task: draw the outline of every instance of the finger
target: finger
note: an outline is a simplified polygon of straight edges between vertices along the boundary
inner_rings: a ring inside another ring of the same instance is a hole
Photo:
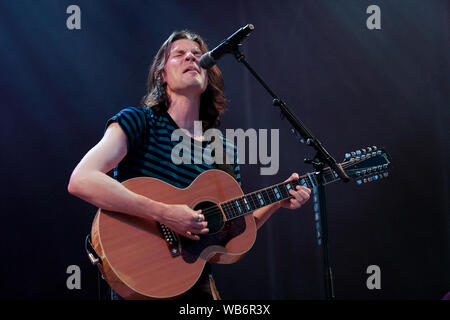
[[[299,178],[299,177],[298,173],[292,173],[290,177],[289,177],[287,181],[291,181],[298,180]]]
[[[310,197],[310,193],[307,193],[305,190],[301,190],[302,195],[303,193],[304,203],[309,200]]]
[[[292,198],[291,200],[290,198],[290,208],[292,209],[296,209],[301,207],[301,203],[297,200]]]
[[[299,175],[296,173],[292,173],[290,177],[289,178],[285,180],[285,182],[290,181],[297,180],[299,179]]]
[[[300,194],[299,191],[290,190],[290,193],[295,199],[299,201],[303,200],[303,195]]]
[[[302,194],[303,198],[309,199],[311,191],[310,189],[303,187],[299,186],[298,185],[296,189],[298,190],[297,192]]]
[[[196,223],[192,224],[192,228],[197,229],[194,231],[201,230],[207,227],[208,223],[207,221],[202,221],[204,222],[194,222]]]
[[[311,189],[307,188],[308,187],[301,186],[301,190],[304,190],[309,196],[311,193]]]
[[[296,192],[292,190],[290,191],[292,191],[291,195],[300,203],[304,203],[309,197],[310,196],[306,194],[306,192],[301,193],[303,192],[301,190]]]
[[[193,214],[193,218],[192,219],[194,223],[198,223],[204,221],[205,219],[203,214],[195,212],[197,213]]]
[[[200,237],[198,235],[191,233],[193,232],[188,231],[183,235],[186,237],[193,240],[200,240]]]
[[[209,233],[209,229],[207,228],[203,228],[199,229],[193,229],[190,231],[188,231],[188,233],[194,236],[201,235],[201,234],[205,234]]]

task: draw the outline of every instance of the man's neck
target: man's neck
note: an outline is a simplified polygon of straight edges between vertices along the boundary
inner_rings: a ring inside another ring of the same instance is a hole
[[[186,129],[194,137],[194,121],[199,121],[200,96],[194,97],[185,96],[181,95],[171,94],[170,101],[170,105],[167,111],[180,128]]]

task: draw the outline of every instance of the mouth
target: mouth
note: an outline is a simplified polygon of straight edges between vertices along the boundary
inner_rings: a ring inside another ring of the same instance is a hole
[[[189,66],[185,69],[184,69],[183,73],[191,72],[195,72],[200,73],[200,72],[197,67],[193,66]]]

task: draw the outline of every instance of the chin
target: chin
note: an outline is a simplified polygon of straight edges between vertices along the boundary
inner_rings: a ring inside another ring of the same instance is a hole
[[[186,87],[190,92],[194,92],[200,94],[202,94],[206,89],[208,87],[203,84],[198,82],[197,82],[190,82]]]

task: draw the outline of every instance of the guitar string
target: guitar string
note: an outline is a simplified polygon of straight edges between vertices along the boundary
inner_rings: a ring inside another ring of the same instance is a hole
[[[207,217],[214,215],[220,214],[221,212],[219,205],[223,208],[224,212],[228,219],[232,219],[237,217],[242,216],[231,204],[232,200],[229,200],[221,204],[217,205],[202,210],[202,214]],[[280,186],[286,187],[289,182],[284,182],[277,185],[259,190],[255,191],[244,196],[236,199],[237,202],[244,197],[250,201],[256,209],[243,213],[245,214],[258,209],[258,200],[254,200],[252,196],[256,194],[262,194],[263,198],[267,196],[268,200],[273,203],[277,199],[269,194],[268,190],[278,187],[283,194],[283,190]],[[325,179],[332,177],[334,180],[335,176],[331,168],[327,166],[324,170],[323,174]],[[349,162],[341,163],[342,168],[347,168],[359,163],[364,162],[364,160],[355,163],[353,162]],[[299,179],[290,181],[295,184],[301,179],[307,178],[307,174],[299,177]],[[362,170],[364,169],[361,168],[357,169],[346,170],[348,174],[354,171]],[[232,216],[230,218],[228,212],[231,211]],[[292,196],[287,196],[286,199],[292,198]],[[290,191],[286,188],[285,193]],[[373,159],[371,157],[367,159]],[[382,170],[380,173],[386,170]],[[266,195],[263,195],[265,191]]]
[[[258,194],[258,193],[262,194],[262,197],[267,197],[262,193],[266,192],[268,200],[273,203],[276,199],[270,196],[269,192],[268,194],[268,189],[271,189],[271,187],[250,193],[245,196],[251,203],[253,207],[259,208],[259,206],[257,200],[253,199],[254,194]],[[212,215],[214,215],[221,212],[221,211],[218,205],[217,205],[202,210],[202,214],[208,217]],[[224,210],[225,211],[229,211],[231,208],[232,213],[239,213],[232,205],[232,200],[227,200],[229,201],[224,202],[221,204]],[[327,178],[334,178],[334,175],[329,174]],[[284,199],[292,198],[292,196],[289,196]],[[235,200],[238,201],[239,198]],[[284,190],[282,189],[280,188],[280,190]],[[227,214],[227,212],[224,213]],[[276,186],[272,187],[273,188]]]
[[[286,186],[282,183],[277,185],[250,193],[245,196],[244,197],[249,199],[252,203],[254,207],[258,208],[257,201],[250,197],[255,194],[262,193],[264,198],[263,192],[265,191],[267,195],[269,200],[275,202],[273,201],[277,199],[271,199],[270,195],[267,190],[269,189],[277,187],[283,190],[279,186],[281,185]],[[202,214],[208,217],[212,215],[216,215],[216,214],[221,212],[219,205],[217,205],[212,207],[202,210]],[[231,209],[232,213],[238,213],[231,204],[231,200],[222,203],[222,206],[225,211]],[[334,178],[333,170],[328,167],[324,169],[324,178]],[[353,162],[346,162],[341,164],[344,169],[356,164]],[[354,169],[348,170],[348,173],[355,171],[362,170],[361,168],[359,169]],[[305,178],[308,176],[304,175],[299,178]],[[285,198],[291,198],[292,196]],[[293,181],[298,181],[297,179]],[[239,198],[235,200],[238,201]],[[227,212],[224,213],[227,215]],[[253,210],[247,211],[249,212]],[[367,158],[370,159],[372,158]]]
[[[253,207],[259,208],[258,201],[254,199],[250,196],[253,196],[258,193],[262,194],[262,197],[267,197],[262,193],[266,192],[268,200],[273,203],[276,199],[270,196],[269,192],[268,194],[268,189],[274,188],[278,186],[277,185],[272,187],[267,188],[247,194],[245,197],[250,201]],[[210,207],[202,210],[202,214],[206,216],[210,216],[221,212],[218,205],[215,205],[217,206]],[[235,212],[232,213],[238,213],[240,212],[236,211],[232,205],[232,200],[227,200],[229,201],[224,202],[221,204],[223,208],[226,212],[230,209]],[[327,178],[335,178],[333,177],[335,176],[330,173]],[[292,196],[288,197],[284,199],[291,198],[292,198]],[[238,201],[239,198],[235,200]],[[280,190],[284,190],[282,189],[280,188]],[[227,214],[227,212],[224,213]]]
[[[268,199],[272,203],[277,201],[276,196],[271,196],[268,192],[269,187],[249,194],[245,196],[256,209],[260,208],[257,200],[253,199],[252,195],[260,193],[264,197]],[[237,214],[237,216],[230,217],[233,218],[243,215],[234,208],[231,202],[234,200],[229,200],[220,204],[224,210],[226,215],[231,212],[231,214]],[[219,208],[216,204],[216,206],[204,209],[206,210],[201,212],[207,217],[221,212]],[[254,210],[250,210],[243,213],[247,213]],[[264,196],[264,190],[267,193]],[[291,197],[287,196],[286,195],[286,199]],[[280,186],[278,185],[274,186],[275,187]],[[284,190],[281,187],[280,190]],[[239,198],[235,200],[238,201]]]

